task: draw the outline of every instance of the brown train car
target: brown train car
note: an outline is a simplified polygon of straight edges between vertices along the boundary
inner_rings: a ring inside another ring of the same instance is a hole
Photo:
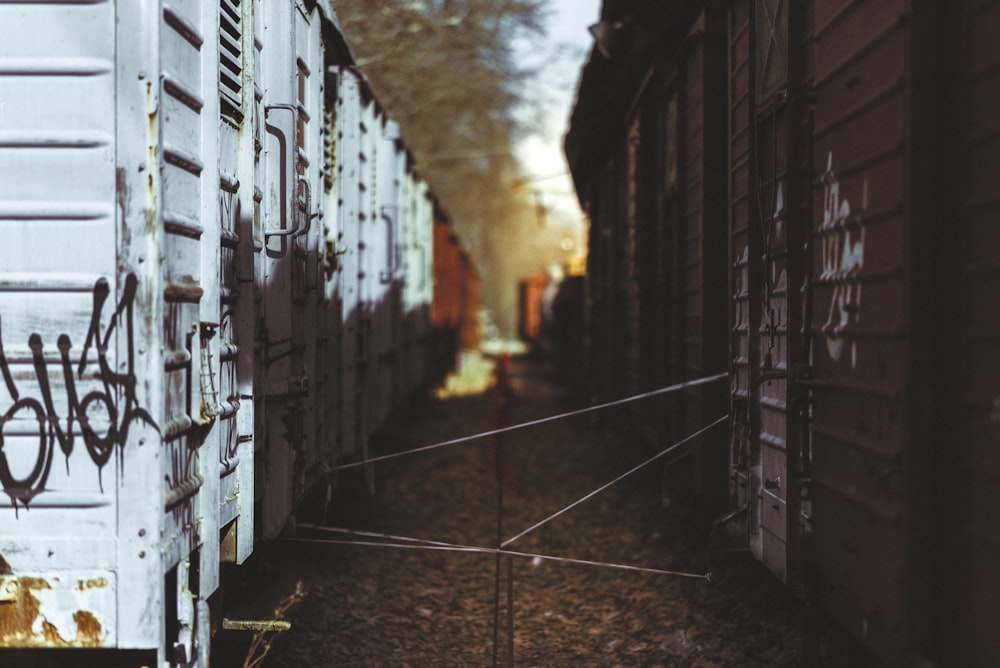
[[[849,632],[839,658],[850,665],[875,655],[888,666],[924,660],[939,665],[1000,666],[1000,525],[993,510],[1000,505],[1000,162],[1000,6],[995,0],[738,0],[670,4],[640,0],[605,0],[599,42],[583,75],[566,147],[578,192],[591,218],[587,362],[592,384],[616,396],[711,373],[720,362],[730,375],[728,466],[707,450],[696,468],[703,490],[722,480],[732,506],[724,522],[767,569]],[[707,389],[658,400],[663,420],[632,410],[663,443],[710,420],[716,403]]]
[[[446,213],[435,204],[433,247],[433,272],[434,276],[433,299],[431,311],[433,376],[439,382],[455,364],[456,355],[461,348],[474,348],[479,343],[478,326],[478,312],[480,304],[480,279],[475,267],[463,249]]]
[[[461,276],[460,281],[462,298],[461,303],[461,314],[458,337],[462,349],[475,349],[481,341],[481,334],[479,320],[479,313],[481,305],[481,279],[476,268],[468,254],[464,251],[460,254],[461,264]]]
[[[941,617],[950,620],[948,636],[942,644],[969,665],[1000,665],[1000,578],[996,573],[1000,558],[1000,521],[995,510],[1000,506],[1000,273],[1000,45],[1000,2],[964,0],[948,8],[945,22],[949,47],[942,55],[945,67],[938,66],[944,87],[936,96],[941,106],[940,124],[954,128],[954,132],[938,135],[942,169],[936,174],[948,195],[935,203],[937,233],[929,243],[945,242],[942,255],[954,261],[934,268],[949,280],[935,286],[938,273],[922,272],[928,290],[936,290],[935,306],[942,310],[929,315],[938,337],[930,354],[937,363],[939,415],[943,416],[932,435],[939,448],[930,468],[947,473],[941,489],[953,503],[945,510],[938,572],[950,574],[938,580],[934,597],[941,602]]]
[[[542,332],[542,305],[544,293],[550,279],[546,272],[540,272],[520,280],[518,286],[518,335],[521,340],[528,343],[535,341]]]
[[[720,103],[725,93],[725,30],[719,10],[701,11],[697,4],[665,6],[639,5],[632,25],[664,25],[663,34],[632,33],[639,43],[621,65],[595,54],[585,68],[566,146],[577,190],[590,222],[587,274],[584,365],[588,372],[593,401],[611,400],[726,371],[725,200],[717,195],[725,186],[724,138],[726,118]],[[661,448],[728,412],[723,382],[634,404],[618,417],[647,448]],[[676,499],[724,499],[726,430],[720,428],[706,435],[701,446],[679,452],[669,465],[670,494]],[[660,51],[655,44],[680,44],[677,50]],[[605,5],[605,16],[613,22],[616,8]]]
[[[944,665],[1000,665],[1000,527],[993,510],[1000,502],[1000,425],[995,417],[1000,351],[998,233],[1000,222],[1000,48],[1000,4],[975,0],[932,3],[902,0],[841,7],[816,3],[810,47],[815,53],[813,141],[818,182],[814,194],[815,251],[814,374],[827,384],[815,392],[811,453],[814,484],[813,521],[831,528],[816,534],[817,563],[824,576],[821,596],[835,616],[884,656],[896,657],[908,652],[933,657]]]

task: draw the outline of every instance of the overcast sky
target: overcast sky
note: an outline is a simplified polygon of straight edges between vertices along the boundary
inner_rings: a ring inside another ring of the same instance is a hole
[[[544,120],[538,134],[521,143],[518,153],[527,175],[546,177],[567,172],[562,146],[582,67],[590,53],[593,41],[586,27],[598,22],[601,0],[550,0],[555,12],[549,24],[549,49],[524,54],[527,63],[543,67],[541,92],[545,106]],[[553,207],[551,218],[556,223],[579,225],[583,220],[575,197],[566,195],[573,190],[567,177],[538,180],[531,186],[541,191],[546,206]]]

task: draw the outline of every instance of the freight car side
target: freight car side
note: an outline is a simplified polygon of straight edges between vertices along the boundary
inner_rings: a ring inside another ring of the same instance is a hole
[[[458,351],[463,348],[475,348],[479,342],[478,320],[480,303],[480,277],[453,230],[450,220],[436,201],[434,207],[433,258],[433,297],[430,319],[432,330],[433,378],[440,382],[454,365]]]
[[[162,314],[157,305],[161,291],[156,242],[145,236],[144,210],[160,175],[146,149],[114,121],[125,110],[155,131],[159,120],[144,98],[147,72],[155,80],[155,69],[131,71],[129,91],[119,91],[116,51],[141,56],[115,32],[115,6],[107,1],[80,6],[41,4],[0,6],[0,227],[5,241],[0,246],[0,489],[0,571],[4,589],[0,603],[0,646],[43,646],[140,647],[159,644],[160,627],[152,622],[161,604],[163,559],[152,538],[164,527],[164,471],[158,445],[165,426],[162,387],[144,381],[163,374],[160,340]],[[148,599],[128,598],[120,584],[125,581],[155,585]],[[135,235],[136,242],[119,256],[116,235]],[[59,600],[71,601],[72,609],[60,614]],[[65,40],[51,37],[65,26]]]
[[[278,535],[310,488],[325,480],[336,461],[363,456],[368,436],[425,374],[431,293],[433,206],[399,135],[365,82],[349,66],[352,56],[327,4],[227,0],[211,5],[149,2],[0,3],[0,227],[8,241],[0,249],[0,482],[8,504],[0,519],[0,659],[208,665],[211,606],[222,604],[219,562],[244,562],[258,538]],[[104,648],[98,655],[40,652],[55,647]]]
[[[914,635],[928,609],[920,604],[922,550],[914,549],[922,518],[914,504],[927,481],[922,462],[933,446],[916,426],[920,412],[910,388],[922,378],[924,366],[911,363],[923,327],[920,309],[912,308],[915,263],[922,254],[918,229],[926,224],[919,202],[916,158],[922,148],[914,117],[922,73],[916,72],[913,47],[916,36],[908,2],[864,3],[851,8],[817,7],[814,19],[815,93],[813,140],[816,178],[812,291],[813,335],[812,373],[824,383],[813,392],[810,453],[812,514],[822,600],[833,616],[881,655],[900,657],[907,644],[919,642]]]
[[[948,112],[942,121],[962,130],[957,142],[941,139],[957,153],[955,167],[942,175],[954,197],[940,204],[939,225],[947,229],[939,238],[952,238],[949,247],[957,250],[956,261],[948,269],[957,282],[945,287],[940,304],[954,304],[956,308],[935,314],[939,329],[958,335],[958,361],[945,354],[936,357],[954,382],[944,384],[957,390],[941,398],[942,412],[957,419],[944,419],[936,439],[941,451],[935,471],[948,471],[946,486],[955,506],[940,539],[947,546],[937,590],[943,607],[937,619],[943,622],[945,656],[952,656],[969,666],[1000,665],[1000,579],[995,568],[1000,562],[1000,526],[994,510],[1000,506],[1000,314],[1000,187],[1000,53],[995,40],[1000,31],[1000,3],[968,0],[949,5],[948,19],[955,30],[950,39],[958,48],[946,54],[945,80],[954,84],[955,98],[947,92],[939,96]],[[952,213],[958,213],[960,225],[956,231],[948,223]],[[950,324],[961,323],[958,333]]]
[[[605,3],[602,17],[618,39],[600,43],[583,75],[566,147],[576,184],[591,217],[589,266],[589,370],[593,385],[616,395],[645,386],[643,378],[671,368],[670,355],[690,362],[712,346],[712,330],[697,326],[710,320],[712,287],[691,278],[714,257],[707,224],[698,229],[697,177],[707,184],[712,160],[725,160],[728,186],[712,190],[728,207],[729,329],[732,428],[729,465],[732,512],[724,520],[769,570],[824,611],[887,664],[929,660],[945,665],[994,665],[1000,658],[995,632],[1000,624],[993,601],[999,594],[1000,535],[989,514],[1000,496],[996,441],[997,292],[996,181],[1000,143],[996,117],[1000,54],[988,37],[1000,26],[1000,9],[991,1],[929,2],[734,0],[704,4],[704,16],[652,2]],[[709,57],[710,13],[723,12],[729,76],[724,95],[728,148],[714,144],[710,126],[698,137],[698,105],[711,106],[710,79],[692,78]],[[672,67],[678,74],[658,106],[646,101]],[[668,421],[683,424],[686,407],[675,397]],[[676,199],[662,187],[662,175],[675,176],[681,196]],[[666,142],[650,138],[664,127]]]
[[[595,107],[577,106],[575,127],[567,138],[568,151],[574,154],[574,174],[590,223],[587,278],[588,306],[586,358],[594,401],[609,400],[712,374],[725,368],[725,200],[718,195],[725,190],[724,140],[727,121],[723,110],[725,53],[722,13],[714,8],[691,15],[687,25],[682,10],[656,10],[679,15],[655,34],[655,39],[683,46],[648,61],[622,58],[624,71],[608,99],[589,99]],[[627,421],[638,438],[649,444],[676,441],[726,412],[726,401],[720,385],[652,399],[627,409]],[[721,430],[671,462],[668,486],[676,498],[712,498],[721,506],[726,445]],[[592,95],[586,83],[598,80],[617,64],[592,60],[584,77],[583,100]],[[598,118],[610,104],[619,105],[624,121]]]

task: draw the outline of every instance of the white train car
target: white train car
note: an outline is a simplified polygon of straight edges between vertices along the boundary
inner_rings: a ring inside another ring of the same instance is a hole
[[[89,648],[90,664],[207,666],[212,609],[220,600],[220,563],[244,563],[257,542],[286,532],[297,505],[311,488],[329,481],[332,464],[366,455],[368,438],[390,410],[416,388],[427,366],[432,267],[432,207],[401,138],[363,79],[351,67],[351,53],[327,1],[199,0],[0,0],[0,296],[0,662],[58,662],[70,655],[50,648]]]

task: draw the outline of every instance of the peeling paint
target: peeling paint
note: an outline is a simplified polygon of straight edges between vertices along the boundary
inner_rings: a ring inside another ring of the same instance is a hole
[[[109,583],[106,578],[100,577],[102,578],[93,578],[85,580],[79,580],[77,588],[78,591],[85,591],[89,589],[102,588],[108,587]]]
[[[18,579],[20,586],[16,600],[0,605],[0,647],[89,647],[110,646],[114,644],[109,616],[103,611],[114,610],[115,596],[110,579],[92,572],[86,576],[64,580],[58,576],[23,576]]]
[[[148,124],[147,135],[148,158],[146,225],[146,233],[151,239],[155,236],[157,220],[158,220],[157,211],[156,184],[155,174],[157,165],[157,154],[159,142],[158,121],[158,109],[157,102],[153,95],[152,83],[146,81],[146,104]]]
[[[99,645],[105,635],[102,626],[94,614],[85,610],[80,610],[72,614],[74,621],[77,625],[77,642],[81,641],[87,645]]]

